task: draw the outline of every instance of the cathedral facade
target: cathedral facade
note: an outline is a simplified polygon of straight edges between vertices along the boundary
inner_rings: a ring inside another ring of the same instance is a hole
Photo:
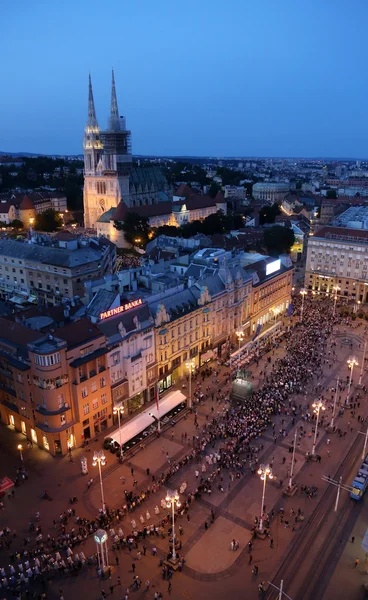
[[[119,206],[122,201],[127,208],[134,211],[134,207],[156,204],[167,201],[172,198],[172,190],[166,179],[158,167],[138,167],[133,165],[131,150],[131,133],[126,127],[125,117],[119,116],[114,76],[112,71],[111,102],[110,114],[107,130],[100,131],[96,116],[92,87],[91,77],[89,77],[88,112],[88,118],[84,133],[83,145],[84,149],[84,223],[86,228],[96,229],[96,223],[104,214]]]

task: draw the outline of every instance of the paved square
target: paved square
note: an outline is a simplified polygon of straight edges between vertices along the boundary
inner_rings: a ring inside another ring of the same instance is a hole
[[[217,573],[225,570],[232,565],[250,539],[251,535],[249,531],[223,517],[219,517],[202,536],[199,540],[186,556],[186,562],[188,566],[202,573]],[[229,547],[233,538],[240,543],[240,550],[233,552]]]

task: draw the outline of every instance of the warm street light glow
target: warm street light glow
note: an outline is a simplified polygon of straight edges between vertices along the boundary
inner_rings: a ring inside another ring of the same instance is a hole
[[[316,422],[315,431],[313,444],[312,449],[312,456],[316,455],[315,454],[317,436],[319,419],[319,415],[321,410],[324,411],[326,408],[322,401],[316,401],[312,404],[313,412],[317,415]]]
[[[302,320],[303,316],[304,306],[304,298],[307,294],[307,290],[304,288],[299,291],[301,292],[299,292],[302,297],[302,301],[301,310],[300,320]]]
[[[175,537],[175,506],[180,509],[181,504],[179,495],[177,491],[173,492],[168,491],[165,498],[167,509],[172,508],[172,536],[173,546],[172,557],[174,561],[176,560]]]
[[[122,434],[120,424],[120,419],[121,417],[124,413],[124,408],[123,404],[119,404],[119,405],[114,406],[113,410],[113,414],[118,415],[118,425],[119,429],[120,445],[120,457],[121,457],[123,453],[122,446],[122,441],[121,436]]]
[[[101,451],[96,451],[94,452],[92,465],[94,466],[98,465],[99,471],[101,494],[103,512],[105,513],[106,511],[105,503],[104,498],[103,484],[102,479],[102,475],[101,466],[105,466],[106,462],[106,458],[104,453],[101,449]]]
[[[333,315],[334,317],[335,315],[336,310],[336,306],[338,291],[342,290],[341,289],[340,286],[336,285],[332,288],[335,293],[334,298]]]
[[[273,475],[271,467],[268,465],[261,464],[257,472],[260,476],[260,478],[263,482],[262,502],[261,507],[261,512],[259,526],[259,531],[263,531],[263,518],[265,498],[265,491],[267,478],[272,479],[273,479]]]
[[[23,462],[23,455],[22,453],[23,447],[20,443],[19,445],[18,443],[17,448],[19,450],[20,456],[21,461]]]
[[[237,337],[238,337],[239,349],[239,353],[240,351],[241,342],[244,340],[245,336],[243,331],[241,330],[235,332]]]
[[[353,375],[353,371],[355,366],[358,366],[358,361],[355,356],[351,356],[347,361],[348,367],[350,370],[350,376],[349,380],[347,396],[346,400],[346,404],[349,404],[349,401],[351,389]]]
[[[186,362],[186,366],[189,371],[189,400],[188,407],[191,408],[192,406],[192,384],[191,386],[192,380],[192,375],[195,371],[195,363],[193,359],[191,359]]]

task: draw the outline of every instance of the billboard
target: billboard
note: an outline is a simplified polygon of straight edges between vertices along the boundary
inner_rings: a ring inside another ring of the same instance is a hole
[[[266,265],[266,276],[267,276],[281,269],[281,260],[279,259],[276,260]]]

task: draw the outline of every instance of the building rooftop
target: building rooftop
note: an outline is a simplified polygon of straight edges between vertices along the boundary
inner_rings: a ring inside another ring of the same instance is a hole
[[[17,259],[21,259],[40,263],[63,267],[72,268],[101,260],[101,254],[96,243],[96,249],[89,246],[83,247],[73,250],[49,246],[6,239],[0,239],[0,255]]]
[[[327,226],[317,230],[314,234],[314,238],[335,239],[335,240],[350,241],[357,243],[362,242],[366,243],[368,240],[368,230],[356,229],[345,227],[341,227]]]
[[[331,221],[331,225],[334,225],[340,227],[347,227],[353,229],[357,229],[368,230],[368,205],[361,206],[352,206],[336,217]]]
[[[66,341],[68,349],[71,349],[86,344],[94,339],[101,337],[101,331],[86,317],[57,329],[56,328],[53,335]]]

